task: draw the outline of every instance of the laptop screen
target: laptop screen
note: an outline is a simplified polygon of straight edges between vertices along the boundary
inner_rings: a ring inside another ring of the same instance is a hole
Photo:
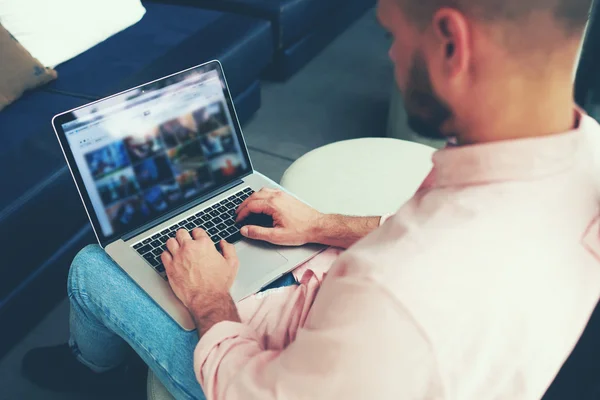
[[[131,90],[73,111],[71,121],[62,124],[62,128],[104,238],[113,237],[141,226],[247,173],[251,168],[241,136],[237,132],[237,120],[228,100],[228,93],[217,62],[212,66],[196,68]]]

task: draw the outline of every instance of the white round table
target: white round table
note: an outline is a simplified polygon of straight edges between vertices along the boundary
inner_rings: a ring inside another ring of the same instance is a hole
[[[413,195],[432,167],[431,157],[435,149],[413,142],[389,138],[362,138],[334,143],[311,151],[294,162],[285,173],[281,181],[282,186],[322,212],[364,216],[370,215],[375,216],[394,212]]]

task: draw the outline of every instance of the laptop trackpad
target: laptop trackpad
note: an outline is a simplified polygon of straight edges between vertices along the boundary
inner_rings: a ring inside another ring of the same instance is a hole
[[[242,242],[235,246],[240,263],[237,280],[242,286],[252,285],[258,281],[265,279],[271,272],[286,264],[288,260],[279,253],[273,245],[262,242],[254,242],[250,243]]]

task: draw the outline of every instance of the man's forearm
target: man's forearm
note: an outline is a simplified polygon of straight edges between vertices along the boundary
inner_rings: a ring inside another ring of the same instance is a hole
[[[379,227],[381,217],[352,217],[333,214],[323,216],[315,230],[315,242],[318,243],[343,248],[347,248]]]
[[[235,305],[229,293],[225,293],[201,297],[201,301],[195,302],[190,310],[198,332],[199,337],[201,337],[211,328],[220,322],[225,321],[240,322],[240,318]]]

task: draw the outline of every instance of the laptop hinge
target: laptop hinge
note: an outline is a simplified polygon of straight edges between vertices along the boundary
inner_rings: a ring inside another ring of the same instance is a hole
[[[159,218],[155,219],[139,228],[127,233],[120,238],[125,241],[126,241],[161,224],[166,221],[195,207],[200,204],[220,195],[221,194],[239,185],[243,184],[243,180],[239,179],[228,184],[206,195],[199,198],[192,202],[187,204],[164,215]]]

